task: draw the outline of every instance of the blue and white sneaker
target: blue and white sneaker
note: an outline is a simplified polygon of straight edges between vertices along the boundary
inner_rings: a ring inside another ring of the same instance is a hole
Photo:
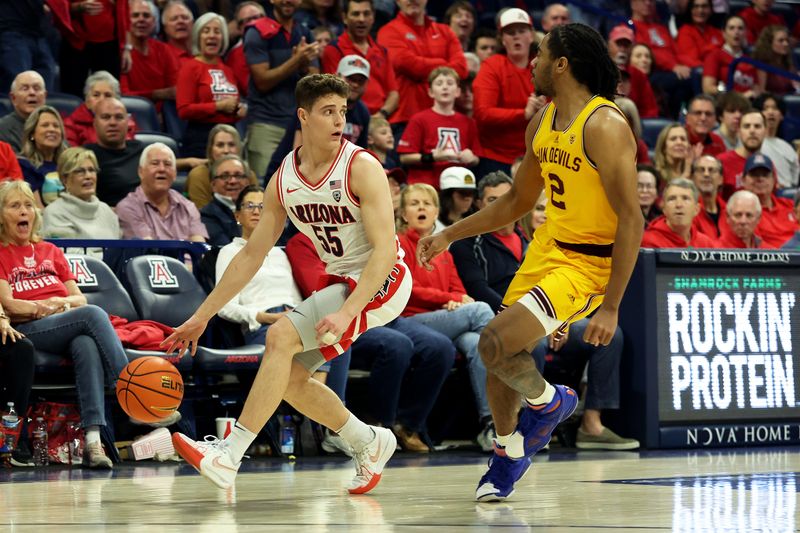
[[[548,444],[555,428],[575,411],[578,403],[578,396],[574,390],[566,386],[560,385],[554,385],[556,392],[553,398],[548,404],[534,406],[528,403],[520,416],[515,433],[519,433],[523,439],[523,451],[525,457],[531,457]],[[507,453],[513,459],[517,459],[513,453]]]
[[[531,459],[526,457],[517,461],[495,454],[489,459],[488,470],[480,480],[476,492],[476,501],[483,502],[500,502],[510,497],[514,492],[514,486],[527,472],[531,466]]]

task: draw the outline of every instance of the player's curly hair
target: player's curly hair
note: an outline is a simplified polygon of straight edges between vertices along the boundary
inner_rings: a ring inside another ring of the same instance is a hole
[[[592,94],[596,94],[610,100],[614,99],[620,78],[620,71],[609,55],[606,42],[597,31],[589,26],[578,23],[572,23],[553,28],[550,33],[548,48],[554,58],[563,57],[567,58],[572,75],[577,81],[588,88]]]
[[[312,74],[304,77],[297,83],[295,90],[295,94],[297,106],[310,111],[317,100],[325,96],[333,94],[340,96],[347,99],[350,89],[346,81],[339,77],[332,74]]]

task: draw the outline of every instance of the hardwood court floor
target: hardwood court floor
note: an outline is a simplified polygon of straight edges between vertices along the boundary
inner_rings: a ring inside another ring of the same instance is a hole
[[[184,464],[127,463],[110,472],[94,472],[78,468],[4,469],[0,473],[0,531],[23,532],[56,531],[193,532],[261,531],[328,532],[527,531],[570,532],[617,531],[632,532],[755,531],[798,532],[798,488],[800,484],[800,448],[755,448],[744,450],[681,452],[553,453],[540,456],[510,501],[500,504],[478,504],[473,501],[475,484],[484,471],[486,457],[475,453],[439,453],[426,458],[397,454],[377,489],[371,495],[349,496],[341,489],[353,472],[345,458],[309,459],[292,464],[278,460],[246,462],[238,478],[236,495],[217,490]]]

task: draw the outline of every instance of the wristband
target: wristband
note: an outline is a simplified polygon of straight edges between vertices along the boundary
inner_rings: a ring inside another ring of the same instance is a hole
[[[385,118],[388,119],[390,115],[390,113],[386,111],[387,110],[381,108],[378,112],[379,113]]]
[[[125,44],[123,48],[123,50],[128,51],[130,51],[129,52],[133,50],[133,45],[131,44]]]
[[[434,161],[433,153],[423,153],[421,156],[421,163],[426,164],[432,164]]]

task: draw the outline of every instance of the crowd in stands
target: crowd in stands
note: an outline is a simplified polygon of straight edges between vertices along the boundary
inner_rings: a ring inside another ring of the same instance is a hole
[[[536,0],[484,4],[461,0],[427,9],[427,0],[327,0],[218,1],[212,0],[70,0],[59,10],[44,0],[0,3],[0,87],[8,112],[0,118],[0,180],[30,188],[0,189],[3,219],[0,229],[0,328],[18,327],[40,349],[34,322],[49,313],[42,301],[83,307],[73,279],[41,237],[191,240],[209,243],[217,254],[217,275],[248,239],[263,207],[262,191],[283,159],[302,143],[293,88],[301,77],[318,71],[339,75],[351,85],[344,138],[372,152],[383,166],[392,191],[399,238],[407,258],[413,258],[417,240],[475,212],[508,190],[525,147],[525,129],[549,101],[537,93],[530,69],[545,32],[574,20],[592,24],[607,38],[608,52],[620,69],[619,103],[638,141],[638,193],[646,227],[642,247],[799,248],[800,166],[796,139],[800,85],[794,47],[800,39],[800,17],[790,9],[777,9],[772,0],[755,0],[743,10],[718,1],[609,0],[595,3],[606,15],[588,16],[580,7]],[[371,371],[374,420],[394,428],[406,450],[427,452],[426,420],[457,354],[463,354],[473,387],[482,447],[490,450],[492,430],[485,391],[486,371],[476,350],[479,333],[493,316],[536,228],[543,224],[546,196],[517,224],[454,245],[429,273],[409,259],[415,290],[402,317],[361,337],[342,361]],[[306,238],[288,226],[281,241],[287,250],[274,249],[251,284],[221,312],[222,317],[239,325],[247,342],[262,343],[268,326],[313,290],[323,268]],[[558,359],[574,370],[589,361],[586,407],[578,437],[578,446],[623,448],[632,444],[601,425],[600,412],[618,407],[619,338],[603,351],[581,345],[578,324],[568,338],[547,341],[532,353],[541,366]],[[12,292],[9,265],[27,260],[30,246],[35,257],[53,255],[59,289],[46,297]],[[0,356],[24,385],[30,370],[15,363],[31,342],[22,339],[15,348],[0,347]],[[32,230],[28,240],[7,236],[6,208],[20,210]],[[87,428],[105,424],[101,414],[85,414]],[[5,396],[20,398],[20,387],[8,385]],[[81,394],[104,387],[98,376]],[[339,376],[328,383],[344,396]],[[69,346],[106,342],[96,337]]]

